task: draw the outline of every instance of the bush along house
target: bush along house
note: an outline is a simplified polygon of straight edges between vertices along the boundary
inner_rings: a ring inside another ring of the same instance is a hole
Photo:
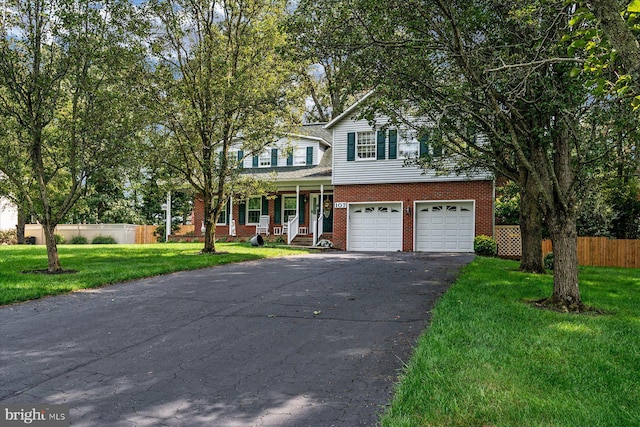
[[[444,155],[410,130],[391,127],[388,119],[382,116],[376,118],[374,127],[367,119],[358,119],[358,111],[366,96],[328,124],[303,125],[299,134],[291,135],[258,155],[244,160],[244,173],[266,176],[275,172],[276,193],[235,203],[231,202],[216,231],[220,239],[226,236],[247,239],[258,233],[268,237],[281,236],[286,243],[314,245],[321,239],[330,240],[337,249],[358,251],[473,252],[473,240],[476,235],[494,235],[494,182],[491,173],[479,173],[470,176],[440,175],[411,166],[405,166],[405,160],[427,152],[431,155]],[[202,201],[196,201],[194,216],[196,232],[203,215]],[[283,149],[288,145],[292,150]]]

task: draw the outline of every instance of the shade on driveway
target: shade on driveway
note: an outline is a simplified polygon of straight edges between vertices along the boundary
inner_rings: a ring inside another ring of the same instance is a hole
[[[434,302],[473,255],[401,253],[329,253],[248,262],[168,275],[0,308],[0,404],[69,403],[72,426],[337,426],[374,425],[391,396],[392,387],[417,338],[425,326]]]

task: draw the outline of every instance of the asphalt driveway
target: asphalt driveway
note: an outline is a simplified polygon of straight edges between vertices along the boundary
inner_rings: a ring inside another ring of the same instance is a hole
[[[455,278],[461,267],[473,259],[472,255],[401,253],[329,253],[255,261],[163,276],[0,308],[0,404],[67,403],[71,408],[71,426],[340,426],[375,425],[391,396],[393,384],[420,333],[427,324],[433,304]]]

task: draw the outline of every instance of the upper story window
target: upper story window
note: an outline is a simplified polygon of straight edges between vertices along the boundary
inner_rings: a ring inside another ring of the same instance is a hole
[[[399,157],[403,158],[407,158],[416,157],[419,152],[419,147],[420,145],[417,136],[417,132],[414,130],[410,130],[404,135],[402,135],[398,144]]]
[[[295,148],[293,155],[293,165],[306,165],[307,163],[307,152],[305,148]]]
[[[267,167],[271,166],[271,162],[272,158],[270,152],[263,152],[259,157],[259,166],[262,167]]]
[[[374,131],[367,131],[365,132],[358,132],[357,134],[355,152],[356,150],[356,160],[376,160],[376,140]]]

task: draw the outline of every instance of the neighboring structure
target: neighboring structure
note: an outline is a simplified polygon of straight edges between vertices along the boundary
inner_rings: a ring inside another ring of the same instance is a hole
[[[276,172],[276,194],[232,204],[216,232],[218,236],[250,237],[254,235],[261,216],[269,218],[268,233],[278,235],[286,232],[288,243],[301,234],[312,236],[312,244],[322,237],[331,240],[336,248],[357,251],[473,252],[473,237],[482,234],[493,236],[494,216],[494,184],[492,175],[488,173],[465,176],[450,175],[442,176],[413,167],[405,167],[405,159],[427,153],[437,156],[443,153],[409,130],[390,127],[388,118],[378,116],[374,127],[366,120],[357,118],[357,111],[366,97],[320,129],[319,125],[302,126],[304,135],[293,135],[266,150],[264,154],[244,161],[245,173],[259,175]],[[195,212],[196,226],[203,220],[202,200],[196,202]],[[282,157],[282,148],[288,144],[294,148],[293,156]]]
[[[17,207],[7,199],[3,197],[0,197],[0,231],[16,230],[18,219],[18,214]]]

